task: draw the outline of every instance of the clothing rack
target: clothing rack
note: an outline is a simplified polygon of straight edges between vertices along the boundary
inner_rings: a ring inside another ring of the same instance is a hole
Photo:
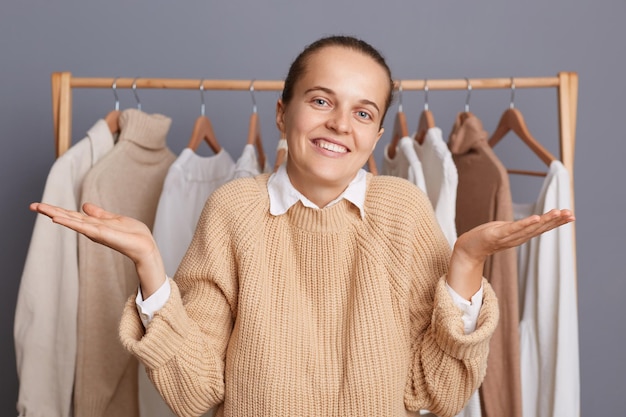
[[[180,79],[174,78],[119,78],[75,77],[69,72],[53,72],[51,76],[53,118],[56,156],[62,155],[71,146],[72,104],[72,88],[112,88],[115,82],[115,88],[168,89],[211,90],[250,90],[253,85],[255,91],[281,91],[284,85],[283,81],[273,80]],[[428,90],[511,89],[514,83],[514,88],[556,88],[559,120],[559,134],[560,160],[569,172],[571,189],[571,208],[574,209],[574,159],[578,90],[578,76],[576,72],[559,72],[555,77],[481,78],[410,80],[396,80],[395,85],[397,90],[400,86],[403,90],[424,90],[427,85]]]
[[[158,78],[97,78],[75,77],[69,72],[55,72],[51,75],[53,107],[53,118],[55,137],[55,146],[57,158],[71,146],[72,88],[112,88],[114,81],[117,88],[168,89],[200,89],[200,80],[192,79]],[[559,72],[556,77],[535,77],[513,78],[515,88],[556,88],[558,101],[560,142],[560,159],[571,175],[573,188],[573,173],[578,86],[578,77],[576,72]],[[510,89],[512,85],[512,78],[483,78],[482,79],[396,80],[396,87],[401,85],[403,90],[423,90],[427,84],[429,90],[466,90],[470,85],[472,89]],[[268,80],[202,80],[202,87],[206,90],[249,90],[252,84],[255,91],[282,91],[284,81]]]

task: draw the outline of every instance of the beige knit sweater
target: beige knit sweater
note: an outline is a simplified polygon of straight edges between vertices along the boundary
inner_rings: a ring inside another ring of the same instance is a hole
[[[465,336],[460,312],[447,293],[444,276],[449,262],[449,245],[438,227],[427,197],[405,179],[369,175],[364,220],[355,206],[345,200],[321,210],[307,208],[298,203],[282,216],[270,215],[266,175],[232,181],[214,192],[207,202],[192,243],[172,283],[172,293],[166,305],[156,314],[145,333],[132,296],[127,302],[120,327],[121,342],[146,365],[150,377],[173,410],[180,416],[196,416],[217,403],[219,416],[403,416],[424,407],[441,416],[451,416],[459,411],[485,375],[489,340],[498,320],[497,300],[488,283],[484,280],[484,298],[476,332]]]
[[[139,413],[138,403],[137,360],[125,350],[118,338],[118,326],[125,301],[137,286],[137,276],[133,262],[128,258],[105,246],[91,241],[83,235],[78,236],[79,293],[77,319],[77,349],[75,378],[73,395],[74,417],[136,417]],[[133,108],[122,111],[119,121],[121,132],[115,147],[87,173],[83,182],[81,203],[89,202],[102,206],[108,210],[138,219],[152,227],[159,198],[165,177],[176,157],[167,146],[166,139],[172,120],[161,114],[148,114]]]

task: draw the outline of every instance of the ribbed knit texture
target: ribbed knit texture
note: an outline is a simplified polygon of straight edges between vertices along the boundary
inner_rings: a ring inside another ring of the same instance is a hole
[[[128,299],[120,327],[121,342],[145,364],[151,379],[178,416],[196,416],[218,403],[218,416],[399,416],[425,408],[445,417],[455,415],[485,375],[489,338],[498,320],[497,300],[485,280],[484,298],[476,332],[464,336],[461,310],[455,306],[447,291],[444,277],[449,263],[449,245],[436,223],[429,200],[415,186],[403,179],[369,175],[364,220],[356,207],[345,200],[325,209],[309,209],[298,203],[281,216],[270,216],[266,175],[235,180],[216,190],[207,202],[190,247],[172,283],[171,297],[144,331],[132,297]]]
[[[481,121],[474,115],[469,115],[462,123],[458,116],[449,139],[449,144],[458,173],[458,181],[456,205],[456,225],[458,233],[461,234],[477,226],[490,221],[513,221],[513,209],[508,174],[505,168],[487,142],[488,134],[483,128]],[[515,247],[491,255],[485,263],[483,274],[488,279],[501,303],[500,315],[501,319],[491,340],[487,374],[480,389],[483,417],[521,417],[522,413],[520,358],[519,307],[517,253]]]
[[[122,310],[127,297],[137,288],[137,276],[134,264],[126,257],[102,245],[94,243],[80,234],[78,244],[79,272],[79,285],[76,374],[74,390],[74,415],[82,417],[138,417],[137,360],[121,346],[117,331]],[[115,147],[90,170],[83,183],[82,202],[92,202],[110,211],[132,217],[144,222],[151,228],[154,221],[157,204],[168,168],[175,161],[175,155],[167,148],[165,140],[172,119],[156,114],[150,115],[135,109],[126,109],[120,115],[121,134]]]

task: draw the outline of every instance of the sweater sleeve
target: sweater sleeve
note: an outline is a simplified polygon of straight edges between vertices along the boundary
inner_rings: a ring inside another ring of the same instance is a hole
[[[215,405],[224,401],[224,375],[226,351],[234,321],[237,301],[237,282],[235,260],[232,239],[232,208],[219,198],[217,190],[207,202],[199,221],[193,240],[174,277],[171,281],[171,294],[167,302],[154,316],[145,332],[135,304],[135,297],[131,297],[127,302],[120,326],[120,337],[125,347],[136,356],[145,366],[149,377],[172,410],[179,416],[199,416]]]
[[[474,332],[465,334],[462,310],[457,306],[447,290],[446,281],[450,253],[449,246],[435,219],[432,209],[422,202],[420,220],[415,228],[416,232],[409,275],[413,277],[410,287],[410,311],[412,350],[413,356],[405,392],[405,405],[408,410],[415,411],[426,409],[441,417],[454,416],[462,409],[471,395],[480,385],[485,375],[490,338],[495,329],[499,315],[496,296],[488,282],[484,278],[482,305]]]

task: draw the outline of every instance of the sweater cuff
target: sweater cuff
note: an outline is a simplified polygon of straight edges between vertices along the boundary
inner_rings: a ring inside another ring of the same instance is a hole
[[[127,301],[120,324],[119,332],[121,341],[125,348],[138,358],[149,369],[158,369],[174,357],[183,344],[192,321],[187,315],[183,305],[179,289],[174,281],[168,278],[172,292],[167,302],[155,315],[145,331],[135,303],[136,295],[131,296]]]
[[[432,319],[435,340],[439,347],[449,355],[461,360],[472,358],[488,349],[490,337],[495,330],[499,316],[498,305],[496,295],[486,279],[482,280],[483,292],[482,306],[478,317],[476,331],[465,335],[462,310],[455,304],[447,289],[445,276],[438,282],[435,294],[433,318]]]

